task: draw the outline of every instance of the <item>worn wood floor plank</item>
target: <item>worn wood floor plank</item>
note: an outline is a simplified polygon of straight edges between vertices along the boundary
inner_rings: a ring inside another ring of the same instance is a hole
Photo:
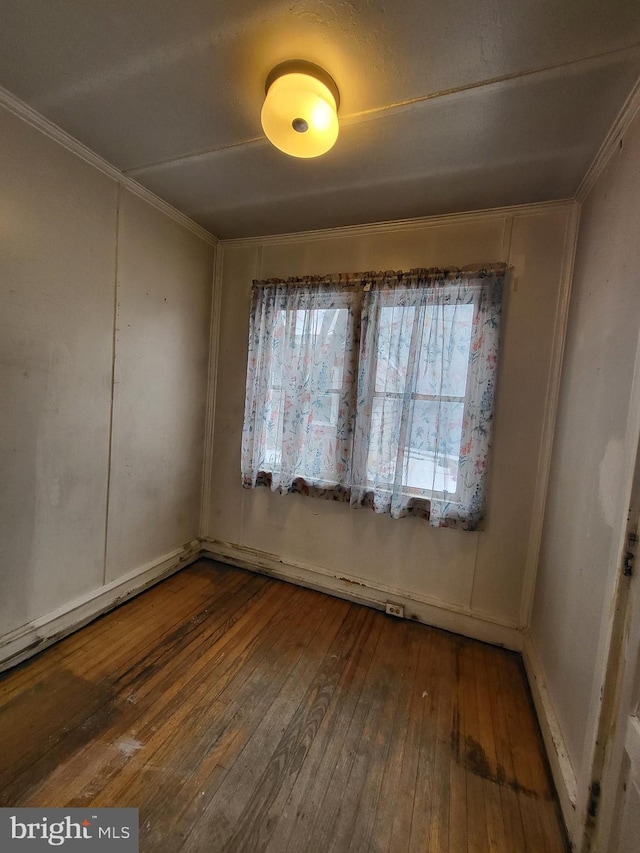
[[[408,645],[405,655],[404,666],[398,689],[399,695],[395,718],[392,725],[394,737],[389,740],[386,764],[384,768],[381,791],[375,817],[374,837],[381,851],[393,851],[394,825],[401,799],[400,790],[403,764],[408,748],[408,735],[411,719],[413,694],[419,660],[422,632],[407,631]]]
[[[295,783],[298,775],[337,689],[346,661],[354,650],[365,615],[350,607],[341,623],[314,676],[272,755],[260,781],[255,787],[251,796],[225,849],[264,849],[269,842],[279,809],[273,807],[280,801],[284,801]],[[309,669],[309,655],[305,667]]]
[[[166,709],[184,704],[180,688],[188,688],[190,680],[207,665],[208,656],[196,652],[206,643],[216,639],[209,653],[216,652],[236,630],[235,622],[253,618],[253,612],[247,613],[248,601],[237,595],[213,610],[212,616],[195,636],[182,626],[175,632],[185,640],[181,653],[176,653],[174,634],[170,633],[159,643],[174,650],[161,666],[153,663],[160,657],[157,648],[140,669],[140,654],[133,654],[134,665],[126,664],[116,676],[98,682],[103,689],[102,703],[90,708],[81,727],[59,726],[59,733],[45,742],[34,741],[34,749],[41,757],[27,772],[16,776],[13,783],[27,792],[32,777],[38,782],[42,777],[42,768],[54,764],[57,771],[66,772],[68,782],[65,789],[74,804],[83,805],[91,792],[99,793],[111,776],[120,772],[129,762],[131,749],[149,729],[154,729],[157,718],[166,713]],[[105,752],[109,763],[98,768],[86,758],[95,741],[102,742],[106,737],[112,747]],[[61,783],[61,778],[54,778],[49,788],[50,800],[43,790],[35,790],[31,798],[34,805],[55,805]],[[86,686],[82,680],[76,691],[69,691],[71,701],[86,702]],[[272,608],[277,608],[276,589],[264,595],[263,603],[272,598]],[[60,756],[72,753],[72,762],[60,762]],[[242,640],[248,640],[254,635],[244,631]],[[41,709],[37,719],[50,719],[50,715],[45,716]],[[133,670],[137,680],[133,682],[129,676]],[[79,701],[76,693],[82,693]]]
[[[342,775],[334,776],[332,783],[341,794],[329,840],[325,849],[334,853],[350,849],[365,850],[369,849],[364,839],[355,833],[355,825],[360,806],[369,807],[366,795],[368,779],[376,776],[379,753],[377,745],[381,731],[388,731],[388,720],[392,717],[397,697],[393,696],[392,685],[402,653],[392,621],[388,619],[382,631],[375,669],[370,670],[364,693],[366,712],[362,725],[357,728],[359,735],[354,743],[352,758],[341,766]],[[324,819],[324,804],[322,814]]]
[[[462,703],[464,724],[461,736],[460,748],[466,768],[468,853],[481,853],[489,849],[484,796],[485,792],[482,782],[490,772],[487,763],[485,748],[480,731],[473,656],[474,646],[466,644],[460,650],[462,687]]]
[[[449,826],[449,841],[451,853],[465,853],[468,849],[468,825],[467,784],[465,760],[465,744],[467,717],[469,713],[466,707],[467,693],[464,682],[463,655],[465,644],[463,640],[455,638],[455,661],[453,670],[455,695],[452,719],[451,742],[452,759],[449,765],[450,799]]]
[[[347,853],[472,853],[563,853],[567,848],[519,656],[314,592],[202,559],[0,678],[0,804],[12,806],[136,806],[140,811],[142,853]]]
[[[496,779],[499,785],[504,834],[504,849],[510,853],[525,849],[524,835],[516,785],[516,780],[506,719],[503,690],[499,675],[499,670],[503,653],[489,646],[484,646],[482,650],[485,657],[488,684],[490,685],[489,698],[496,749]]]
[[[191,830],[183,849],[187,851],[198,851],[207,843],[215,850],[233,849],[233,835],[246,831],[251,834],[252,824],[250,811],[252,806],[259,811],[264,797],[264,787],[272,790],[274,783],[269,769],[278,777],[280,762],[276,757],[275,764],[271,764],[272,757],[276,756],[302,698],[308,691],[316,673],[325,658],[327,651],[345,617],[348,607],[342,603],[342,607],[330,614],[323,635],[316,637],[313,616],[320,608],[314,607],[303,620],[304,639],[297,635],[289,675],[282,681],[281,688],[259,722],[246,746],[231,767],[224,783],[208,805],[202,820]]]
[[[201,820],[197,834],[206,833],[209,816],[215,808],[216,798],[224,784],[228,790],[234,785],[234,771],[237,777],[243,755],[251,754],[260,737],[259,729],[300,659],[300,625],[305,622],[308,633],[305,642],[310,643],[319,624],[326,624],[327,615],[321,607],[314,610],[309,601],[295,609],[295,623],[289,618],[281,619],[279,630],[272,643],[246,663],[246,671],[238,674],[235,691],[231,691],[218,712],[196,738],[186,738],[193,744],[181,761],[183,780],[176,800],[176,792],[169,786],[158,791],[149,807],[154,850],[180,850],[197,823],[196,819]],[[173,802],[172,808],[167,811],[167,802]],[[227,816],[223,815],[223,822],[228,825]]]
[[[314,705],[305,700],[296,713],[296,718],[283,739],[279,756],[281,764],[281,784],[268,787],[264,784],[270,778],[266,774],[260,791],[262,808],[258,822],[255,809],[250,815],[255,847],[268,850],[272,840],[276,850],[284,850],[287,844],[293,821],[286,822],[287,815],[295,819],[298,815],[298,795],[303,794],[305,804],[312,797],[313,784],[317,779],[323,790],[320,773],[320,756],[332,748],[339,737],[336,727],[336,709],[343,706],[345,689],[353,684],[354,664],[359,660],[363,632],[369,631],[370,625],[366,614],[358,614],[359,618],[353,627],[358,633],[354,647],[357,651],[340,660],[335,673],[328,672],[328,677],[317,696]],[[338,656],[334,652],[330,654],[330,660],[337,660]],[[244,830],[244,844],[250,842]],[[235,836],[236,843],[242,841],[241,836]]]
[[[372,729],[368,742],[364,746],[368,751],[364,773],[364,782],[355,810],[356,814],[346,840],[346,846],[340,848],[339,843],[335,849],[348,849],[353,851],[370,850],[373,845],[372,835],[378,813],[382,811],[381,792],[387,768],[387,762],[392,743],[398,740],[401,744],[401,734],[395,727],[398,711],[402,706],[403,692],[410,692],[403,683],[403,676],[406,671],[411,671],[410,658],[409,632],[393,632],[392,641],[388,643],[390,662],[385,678],[377,689],[384,697],[381,703],[379,718]],[[386,735],[391,730],[398,736],[391,739]],[[381,843],[376,836],[376,844]]]
[[[175,729],[182,723],[183,718],[190,717],[194,706],[204,693],[206,702],[215,702],[226,706],[225,693],[232,684],[240,696],[245,683],[268,655],[272,655],[272,667],[276,662],[280,664],[279,654],[282,644],[290,645],[285,617],[287,606],[294,605],[301,599],[294,589],[271,589],[264,596],[259,607],[243,611],[240,619],[226,620],[212,632],[207,632],[207,642],[195,648],[190,642],[177,657],[170,681],[153,678],[140,690],[144,702],[150,710],[143,726],[129,729],[130,734],[145,747],[142,758],[169,740],[170,752]],[[131,776],[135,776],[137,768],[128,763],[114,778],[113,786],[103,794],[112,798],[128,791]],[[249,624],[255,617],[257,611],[265,621],[261,623]],[[188,704],[183,701],[185,694],[193,698]]]
[[[89,663],[95,673],[101,661],[105,661],[112,672],[119,648],[130,661],[132,652],[140,652],[144,649],[138,641],[139,634],[150,632],[156,624],[159,637],[172,628],[189,620],[202,606],[208,595],[215,596],[223,592],[225,585],[239,586],[251,580],[247,577],[240,577],[230,569],[221,573],[219,581],[214,588],[204,572],[193,566],[188,577],[179,572],[146,592],[144,596],[139,596],[126,603],[126,610],[119,608],[110,612],[107,620],[100,618],[83,629],[65,638],[41,654],[12,670],[12,678],[0,683],[0,706],[14,694],[23,690],[25,685],[33,684],[36,670],[40,676],[63,665],[73,671],[82,671]],[[126,626],[127,631],[117,631],[119,625]]]
[[[488,850],[492,853],[505,849],[507,842],[502,810],[502,805],[498,773],[498,753],[499,745],[496,740],[491,712],[491,695],[489,678],[483,647],[476,643],[473,648],[473,665],[475,676],[479,730],[487,771],[482,785],[483,789],[487,832]]]
[[[375,655],[383,623],[371,610],[363,615],[363,622],[356,643],[356,649],[345,666],[342,677],[305,762],[277,820],[272,839],[267,848],[272,853],[287,850],[307,850],[314,836],[313,828],[324,813],[322,809],[323,799],[330,784],[340,755],[344,752],[346,736],[363,689],[367,673]]]
[[[344,717],[345,733],[339,752],[331,757],[325,778],[326,783],[318,793],[312,821],[299,825],[298,832],[294,832],[289,838],[286,850],[292,852],[309,849],[311,845],[317,845],[319,849],[327,850],[333,839],[335,826],[343,801],[343,797],[365,723],[365,719],[372,700],[369,684],[369,679],[375,668],[374,662],[383,643],[384,623],[382,623],[376,642],[376,656],[369,659],[363,682],[354,705]]]
[[[527,752],[531,745],[526,726],[527,720],[521,718],[517,693],[512,686],[516,677],[516,664],[510,656],[503,666],[498,667],[499,676],[503,689],[503,702],[515,776],[517,794],[522,822],[526,853],[543,853],[545,847],[535,802],[536,797],[548,795],[546,781],[541,790],[536,790]]]
[[[409,850],[413,817],[417,799],[417,808],[427,808],[428,804],[420,802],[415,796],[418,773],[421,739],[422,712],[424,704],[424,692],[432,689],[429,679],[429,668],[433,651],[434,634],[429,628],[424,632],[417,626],[419,633],[418,638],[419,644],[410,692],[407,726],[404,736],[404,745],[399,773],[397,800],[392,820],[391,850],[404,851]]]
[[[431,827],[437,823],[437,816],[442,808],[442,798],[449,798],[448,779],[448,768],[441,778],[436,775],[436,762],[440,738],[450,749],[451,728],[448,720],[445,733],[438,728],[440,722],[438,711],[441,701],[447,702],[452,690],[452,685],[446,676],[450,671],[451,660],[445,653],[446,645],[441,641],[446,637],[439,632],[431,631],[430,650],[425,681],[418,684],[417,700],[419,704],[416,714],[421,720],[419,732],[420,740],[409,850],[422,852],[431,848]],[[442,837],[445,849],[449,840]]]
[[[449,829],[451,796],[449,766],[451,759],[453,720],[455,704],[455,695],[451,684],[450,673],[455,670],[455,648],[451,642],[450,635],[434,631],[437,652],[443,676],[441,683],[434,685],[436,694],[434,701],[437,720],[434,774],[434,794],[436,802],[433,808],[433,817],[429,829],[429,853],[448,853],[450,846]]]

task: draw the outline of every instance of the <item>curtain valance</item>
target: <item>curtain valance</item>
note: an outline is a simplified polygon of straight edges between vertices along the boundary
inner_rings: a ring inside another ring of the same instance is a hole
[[[460,268],[453,266],[445,267],[415,268],[408,271],[396,270],[358,272],[283,278],[272,278],[261,280],[253,280],[253,288],[277,285],[323,285],[363,287],[373,284],[407,284],[423,282],[450,281],[458,279],[481,279],[493,276],[504,276],[509,268],[505,263],[471,264]]]

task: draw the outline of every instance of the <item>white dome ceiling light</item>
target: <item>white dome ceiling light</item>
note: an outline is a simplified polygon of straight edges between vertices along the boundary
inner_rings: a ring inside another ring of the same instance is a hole
[[[340,129],[337,114],[340,98],[337,86],[329,74],[317,65],[303,60],[292,60],[281,63],[272,70],[267,78],[265,88],[266,95],[261,114],[261,122],[265,135],[276,148],[292,156],[300,158],[312,158],[324,154],[335,144]]]

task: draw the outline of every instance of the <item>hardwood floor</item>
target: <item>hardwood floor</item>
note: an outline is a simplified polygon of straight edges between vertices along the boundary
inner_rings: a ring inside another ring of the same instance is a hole
[[[203,559],[0,678],[0,806],[139,806],[142,851],[263,851],[301,853],[399,851],[527,851],[541,853],[566,850],[539,737],[518,655],[317,593]]]

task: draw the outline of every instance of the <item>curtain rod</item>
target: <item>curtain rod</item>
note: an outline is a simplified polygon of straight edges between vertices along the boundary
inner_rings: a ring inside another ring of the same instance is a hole
[[[443,268],[434,267],[426,268],[413,268],[407,272],[399,270],[375,271],[329,274],[323,276],[313,275],[299,277],[279,278],[271,278],[263,280],[253,280],[253,285],[257,287],[278,284],[321,284],[366,285],[374,282],[392,279],[402,280],[441,279],[449,279],[497,276],[503,276],[513,268],[504,263],[470,265],[460,268],[451,266]]]

